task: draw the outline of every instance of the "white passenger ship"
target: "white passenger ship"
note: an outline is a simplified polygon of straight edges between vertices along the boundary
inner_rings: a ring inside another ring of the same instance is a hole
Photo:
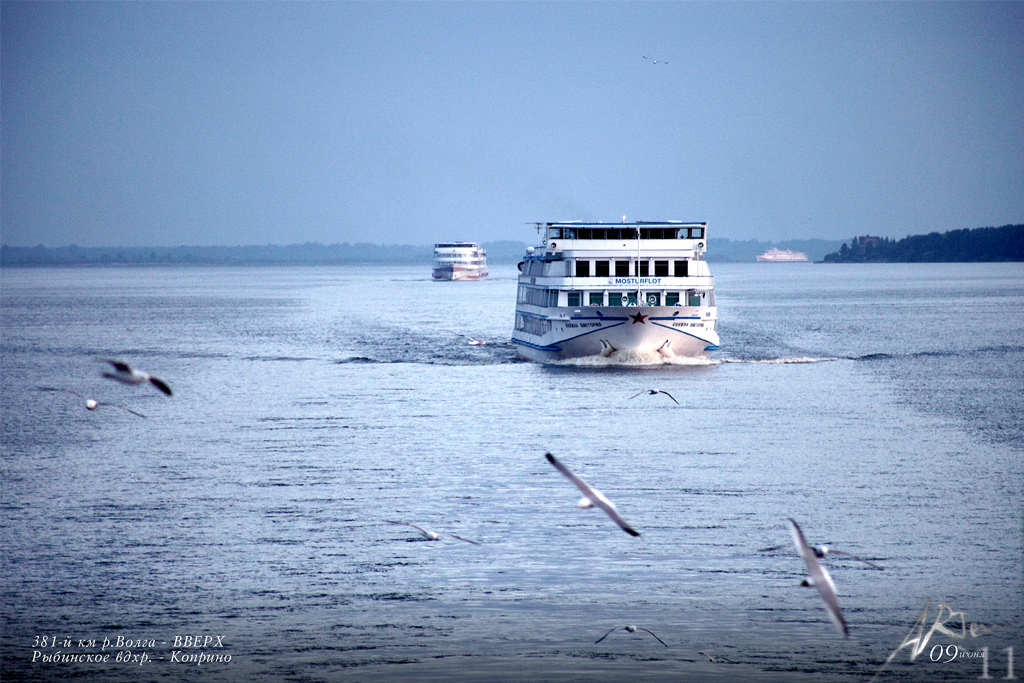
[[[600,355],[625,362],[663,362],[676,358],[706,358],[719,347],[713,278],[704,258],[707,242],[706,223],[658,222],[587,223],[583,222],[537,223],[544,237],[541,247],[529,247],[520,269],[513,341],[520,357],[538,362]]]
[[[434,247],[433,278],[439,280],[469,280],[486,278],[488,274],[486,259],[486,251],[473,242],[450,242],[448,243],[436,243]]]
[[[772,248],[762,254],[757,256],[756,259],[759,262],[805,262],[809,259],[805,253],[789,250],[781,250],[777,248]]]

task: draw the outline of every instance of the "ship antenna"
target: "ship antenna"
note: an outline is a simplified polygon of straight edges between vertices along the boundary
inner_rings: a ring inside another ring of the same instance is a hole
[[[640,270],[639,266],[640,262],[640,252],[641,240],[640,225],[638,221],[636,229],[637,239],[637,254],[636,265],[637,287],[637,305],[638,307],[642,306],[640,286]]]

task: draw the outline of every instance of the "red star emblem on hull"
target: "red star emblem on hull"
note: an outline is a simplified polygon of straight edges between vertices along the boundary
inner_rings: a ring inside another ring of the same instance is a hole
[[[636,313],[638,314],[633,314],[629,316],[632,320],[632,324],[636,324],[639,323],[644,324],[646,316],[640,312]]]

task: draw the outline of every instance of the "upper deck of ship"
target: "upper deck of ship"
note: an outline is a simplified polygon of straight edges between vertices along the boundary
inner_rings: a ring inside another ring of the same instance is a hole
[[[479,247],[476,242],[446,242],[442,243],[435,243],[434,246],[435,250],[440,249],[475,249]]]
[[[639,221],[615,223],[572,221],[537,223],[538,230],[542,232],[545,253],[562,252],[574,253],[589,252],[606,253],[610,254],[636,252],[638,246],[646,252],[670,254],[679,257],[702,258],[706,245],[706,222],[658,221]],[[544,253],[538,253],[534,258],[544,258]]]

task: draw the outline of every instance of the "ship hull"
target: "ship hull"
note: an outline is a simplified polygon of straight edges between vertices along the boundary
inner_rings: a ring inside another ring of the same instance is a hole
[[[432,274],[433,279],[438,280],[454,281],[463,280],[477,280],[486,278],[488,274],[487,269],[443,266],[434,268]]]
[[[584,309],[548,309],[549,315],[541,316],[534,313],[526,313],[550,325],[550,329],[538,335],[517,331],[512,339],[517,348],[517,355],[526,360],[548,362],[590,357],[605,358],[612,362],[664,363],[679,359],[709,359],[711,353],[720,347],[717,331],[717,310],[712,307],[674,307],[591,307]]]

